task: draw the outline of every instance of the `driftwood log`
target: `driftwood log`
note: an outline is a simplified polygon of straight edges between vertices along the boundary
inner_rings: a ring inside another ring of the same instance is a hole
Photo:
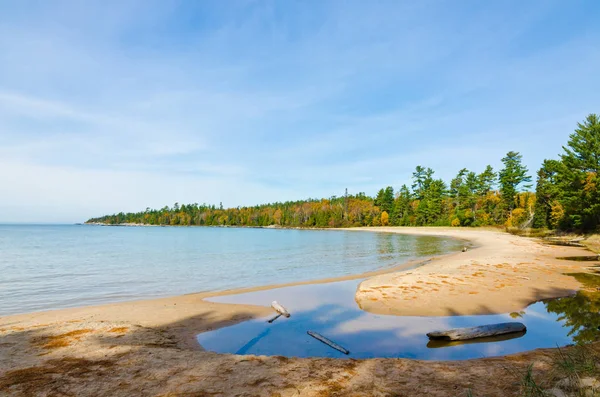
[[[311,331],[307,331],[308,335],[309,335],[327,345],[347,355],[350,353],[348,350],[327,338],[315,332]]]
[[[475,344],[506,341],[523,337],[526,333],[526,331],[521,332],[517,332],[487,337],[483,337],[474,339],[453,341],[448,340],[434,339],[430,339],[427,344],[427,348],[443,348],[464,345],[471,344]]]
[[[276,301],[273,301],[271,305],[272,307],[278,314],[276,315],[272,318],[268,320],[268,323],[271,323],[278,319],[279,317],[284,316],[288,318],[292,315],[287,311],[287,309],[281,305]]]
[[[447,340],[447,341],[464,340],[493,336],[526,331],[526,327],[524,324],[517,322],[510,322],[508,323],[491,324],[482,326],[463,328],[459,328],[442,331],[434,331],[427,334],[430,339]]]
[[[288,312],[286,308],[281,305],[276,301],[273,301],[271,305],[274,310],[280,314],[288,318],[290,317],[290,313]]]

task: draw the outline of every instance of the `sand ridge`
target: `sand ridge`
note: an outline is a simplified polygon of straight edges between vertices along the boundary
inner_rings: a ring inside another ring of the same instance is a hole
[[[576,248],[545,245],[534,239],[520,237],[497,231],[471,229],[433,228],[377,228],[377,230],[397,233],[452,236],[470,240],[477,246],[467,251],[432,259],[427,265],[408,271],[387,273],[373,277],[361,283],[356,294],[356,301],[363,310],[379,314],[436,316],[505,313],[519,311],[532,303],[543,299],[570,295],[580,288],[578,281],[563,273],[578,272],[585,267],[578,263],[556,259],[559,255],[589,255],[589,251]]]

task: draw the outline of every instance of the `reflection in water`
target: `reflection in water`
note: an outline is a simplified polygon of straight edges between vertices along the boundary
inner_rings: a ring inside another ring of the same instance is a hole
[[[527,326],[527,333],[463,342],[431,343],[425,334],[433,330],[475,326],[510,321],[511,314],[464,316],[430,317],[376,315],[360,310],[353,298],[360,279],[319,285],[306,285],[212,298],[211,301],[223,303],[239,303],[269,306],[272,300],[276,300],[286,306],[292,315],[291,318],[281,318],[271,325],[266,322],[268,317],[253,320],[198,335],[198,342],[208,350],[225,353],[296,356],[301,357],[348,357],[306,335],[308,330],[317,332],[350,350],[350,358],[397,357],[422,359],[453,360],[503,355],[540,348],[563,346],[574,342],[594,340],[598,338],[598,301],[589,300],[583,295],[532,304],[519,314],[521,322]]]
[[[584,273],[577,273],[575,274],[570,274],[583,284],[588,289],[580,291],[574,296],[555,299],[546,302],[548,311],[557,315],[559,319],[565,322],[565,326],[570,329],[569,334],[576,343],[588,343],[599,339],[600,335],[600,292],[597,291],[600,286],[600,276],[594,274]]]

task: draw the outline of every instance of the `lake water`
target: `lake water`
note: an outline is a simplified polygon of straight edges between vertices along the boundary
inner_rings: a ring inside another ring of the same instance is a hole
[[[291,314],[290,318],[281,317],[271,324],[266,322],[269,317],[255,319],[231,326],[200,334],[196,338],[205,349],[222,353],[293,356],[300,357],[369,358],[376,357],[395,357],[434,360],[459,360],[504,355],[540,348],[553,348],[577,342],[591,342],[599,339],[600,316],[598,312],[597,296],[581,293],[574,296],[534,303],[521,312],[491,315],[426,317],[377,315],[360,310],[354,299],[356,289],[361,280],[352,280],[325,284],[293,286],[264,291],[210,298],[210,301],[222,303],[242,303],[269,306],[274,299],[286,307]],[[528,327],[526,333],[509,334],[500,337],[475,339],[468,343],[454,342],[430,341],[426,335],[430,331],[507,322],[520,321]],[[308,330],[319,333],[350,351],[348,356],[307,335]]]
[[[85,225],[0,225],[0,315],[19,313],[214,290],[219,290],[307,280],[361,273],[397,265],[412,259],[460,250],[465,243],[455,240],[434,237],[348,231],[286,230],[270,229],[135,227],[109,227]]]

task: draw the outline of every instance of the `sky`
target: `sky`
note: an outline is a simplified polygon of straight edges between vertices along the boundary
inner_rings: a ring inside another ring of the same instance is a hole
[[[84,1],[0,0],[0,222],[82,222],[93,216],[161,207],[175,203],[208,203],[232,207],[279,201],[326,197],[361,192],[373,195],[382,187],[409,184],[416,165],[434,168],[436,176],[448,181],[463,167],[480,173],[488,163],[499,170],[502,157],[510,150],[519,151],[533,176],[544,158],[555,158],[578,123],[590,113],[600,113],[600,1],[586,1],[404,1],[198,1],[126,0]]]

